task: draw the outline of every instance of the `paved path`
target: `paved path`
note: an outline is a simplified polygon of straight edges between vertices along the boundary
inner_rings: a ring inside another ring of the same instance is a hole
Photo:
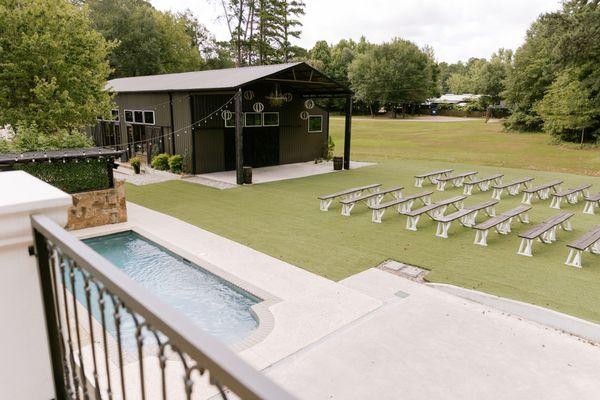
[[[345,286],[351,287],[386,302],[384,306],[268,369],[269,376],[304,399],[403,399],[595,399],[600,397],[600,347],[548,328],[516,318],[425,285],[412,282],[377,269],[371,269],[340,282]]]

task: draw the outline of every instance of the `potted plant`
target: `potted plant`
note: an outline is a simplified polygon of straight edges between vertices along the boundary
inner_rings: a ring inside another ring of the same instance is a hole
[[[139,157],[134,157],[129,160],[130,161],[130,165],[133,167],[135,174],[140,174],[141,164]]]
[[[334,170],[342,170],[343,166],[343,157],[339,156],[335,156],[334,158],[333,156],[333,164]]]

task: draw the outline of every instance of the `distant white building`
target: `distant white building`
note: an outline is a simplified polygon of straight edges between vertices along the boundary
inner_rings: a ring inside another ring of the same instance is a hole
[[[436,104],[449,104],[464,105],[467,103],[475,101],[482,97],[482,95],[476,94],[468,94],[470,93],[462,94],[452,94],[448,93],[436,98],[428,99],[426,103],[427,105]]]

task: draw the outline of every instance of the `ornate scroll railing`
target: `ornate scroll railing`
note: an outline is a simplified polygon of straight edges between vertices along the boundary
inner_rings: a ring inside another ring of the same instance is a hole
[[[293,397],[248,365],[229,349],[167,305],[47,217],[36,215],[31,218],[43,297],[55,388],[57,399],[197,399],[230,398],[291,400]]]

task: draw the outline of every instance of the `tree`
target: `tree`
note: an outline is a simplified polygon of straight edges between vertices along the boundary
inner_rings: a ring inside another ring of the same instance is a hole
[[[83,11],[65,0],[3,0],[0,4],[0,88],[0,125],[10,124],[15,127],[21,123],[28,126],[36,125],[43,133],[48,134],[64,128],[71,130],[93,122],[98,115],[109,115],[111,106],[110,96],[104,89],[110,69],[106,58],[112,47],[101,35],[92,29]]]
[[[579,139],[582,146],[585,138],[585,130],[593,126],[596,115],[591,104],[589,90],[578,80],[576,71],[572,70],[566,70],[560,74],[554,82],[550,85],[549,89],[541,101],[537,102],[534,106],[534,110],[541,116],[544,121],[543,127],[545,131],[558,137],[563,140],[574,141]]]
[[[86,0],[91,20],[94,28],[115,45],[108,58],[114,71],[113,77],[136,76],[180,72],[203,69],[205,65],[198,47],[194,44],[199,38],[194,36],[195,32],[190,32],[196,27],[190,27],[190,20],[185,17],[179,17],[167,12],[160,12],[145,1],[139,0]]]
[[[278,0],[277,14],[279,15],[279,26],[277,38],[279,46],[278,51],[281,61],[286,62],[290,61],[297,53],[297,48],[296,51],[291,43],[291,40],[300,38],[301,32],[300,27],[303,25],[299,19],[304,13],[305,3],[301,0]]]
[[[382,104],[389,104],[393,106],[401,105],[403,110],[407,105],[424,101],[434,93],[436,85],[434,79],[429,56],[420,49],[412,42],[400,39],[395,39],[391,42],[372,46],[367,52],[356,57],[349,69],[349,78],[357,99],[362,100],[371,106],[376,101]]]

